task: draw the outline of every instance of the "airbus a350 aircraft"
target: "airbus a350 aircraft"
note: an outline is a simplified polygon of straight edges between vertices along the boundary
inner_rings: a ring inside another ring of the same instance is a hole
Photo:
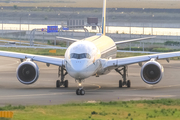
[[[123,41],[115,42],[109,37],[105,35],[106,10],[106,0],[104,0],[103,10],[102,23],[102,33],[98,33],[97,35],[81,40],[72,39],[68,38],[62,38],[64,39],[73,41],[74,43],[69,46],[65,54],[65,58],[58,58],[42,56],[11,52],[0,51],[0,56],[16,58],[20,59],[22,62],[17,69],[17,79],[22,83],[27,85],[32,84],[37,81],[39,74],[39,70],[38,65],[33,61],[37,61],[45,63],[48,67],[51,63],[52,64],[60,67],[58,73],[61,78],[60,80],[57,80],[56,85],[57,88],[61,86],[68,87],[68,80],[64,80],[66,75],[68,74],[72,77],[79,83],[79,87],[76,91],[76,95],[84,95],[85,93],[81,84],[82,80],[84,80],[89,77],[94,76],[99,77],[99,76],[108,74],[111,70],[115,70],[122,76],[123,80],[119,80],[119,86],[120,88],[124,86],[130,87],[131,85],[130,80],[126,80],[127,66],[131,64],[139,63],[140,66],[142,65],[141,71],[140,70],[142,80],[148,84],[157,84],[162,79],[164,71],[163,66],[155,60],[162,59],[167,59],[173,57],[180,56],[180,52],[173,52],[160,54],[140,56],[136,57],[120,58],[115,59],[117,50],[116,45],[118,44],[147,39],[151,38],[143,38]],[[142,62],[147,62],[142,64]],[[63,37],[58,37],[61,38]]]

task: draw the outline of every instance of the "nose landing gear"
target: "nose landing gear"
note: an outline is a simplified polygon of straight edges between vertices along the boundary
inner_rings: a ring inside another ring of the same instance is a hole
[[[79,83],[79,87],[76,91],[76,95],[85,95],[85,91],[81,85],[81,83]]]
[[[83,88],[79,88],[76,90],[76,94],[79,95],[85,95],[85,90],[84,92]]]

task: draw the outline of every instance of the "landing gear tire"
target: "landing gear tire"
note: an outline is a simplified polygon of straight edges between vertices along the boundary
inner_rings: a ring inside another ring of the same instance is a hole
[[[85,95],[85,91],[82,89],[81,88],[80,93],[81,95]]]
[[[79,89],[76,90],[76,95],[85,95],[85,91],[84,90],[79,88]]]
[[[68,88],[68,80],[65,80],[64,85],[65,88]]]
[[[76,95],[80,95],[80,89],[77,89],[76,91]]]
[[[122,88],[123,85],[122,80],[119,80],[119,88]]]
[[[57,80],[56,83],[56,88],[59,88],[60,86],[60,80]]]
[[[127,66],[124,66],[120,67],[114,70],[117,72],[122,76],[123,80],[119,80],[119,88],[122,88],[123,86],[127,86],[127,88],[130,88],[131,87],[131,83],[130,80],[127,80],[128,73],[127,75],[128,70]]]
[[[127,87],[130,88],[131,87],[131,83],[129,79],[127,82]]]
[[[56,88],[60,88],[58,87],[63,86],[66,88],[68,87],[68,80],[66,80],[64,81],[65,76],[68,74],[68,73],[64,67],[60,67],[59,65],[58,73],[58,77],[61,77],[59,81],[58,79],[56,82]],[[64,72],[65,70],[65,74]]]

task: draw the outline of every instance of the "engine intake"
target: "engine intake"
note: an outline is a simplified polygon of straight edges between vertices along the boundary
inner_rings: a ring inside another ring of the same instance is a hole
[[[144,82],[148,84],[156,84],[160,82],[164,73],[164,69],[162,65],[157,62],[157,61],[152,60],[148,62],[147,62],[142,66],[141,73],[141,77]]]
[[[17,79],[22,83],[28,85],[33,83],[36,82],[39,76],[39,69],[36,63],[35,63],[31,61],[27,61],[23,62],[18,66],[17,71]]]

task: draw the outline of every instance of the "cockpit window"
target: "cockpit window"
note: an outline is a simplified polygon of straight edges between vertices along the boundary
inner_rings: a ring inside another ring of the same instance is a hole
[[[90,59],[91,58],[89,54],[88,53],[84,53],[80,54],[72,53],[70,56],[70,58],[79,59],[84,59],[85,58]]]

